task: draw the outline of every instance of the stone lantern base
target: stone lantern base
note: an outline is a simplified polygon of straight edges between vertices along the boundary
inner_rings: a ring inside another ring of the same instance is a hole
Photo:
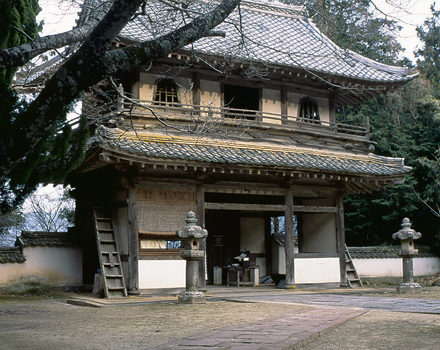
[[[206,297],[204,293],[199,291],[193,292],[187,291],[183,291],[185,292],[181,292],[178,296],[178,301],[179,303],[188,304],[202,304],[206,303]]]
[[[396,289],[398,293],[406,293],[413,294],[420,293],[421,291],[421,286],[417,283],[400,283],[397,287]]]

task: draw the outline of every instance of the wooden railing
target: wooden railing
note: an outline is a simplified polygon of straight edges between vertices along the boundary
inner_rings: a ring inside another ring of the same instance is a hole
[[[169,122],[174,121],[189,121],[200,124],[225,125],[243,126],[249,128],[258,128],[277,129],[295,132],[299,132],[327,136],[342,136],[364,141],[369,141],[369,122],[364,126],[353,125],[323,121],[310,120],[294,116],[278,114],[266,112],[223,107],[216,107],[208,105],[177,104],[153,101],[138,100],[126,101],[118,100],[118,110],[128,112],[133,116],[139,118],[160,118]]]

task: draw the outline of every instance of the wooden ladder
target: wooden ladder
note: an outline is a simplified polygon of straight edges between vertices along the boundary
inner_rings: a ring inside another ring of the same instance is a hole
[[[357,272],[353,262],[349,251],[347,247],[347,245],[345,245],[345,252],[346,274],[346,280],[350,288],[357,287],[363,287],[362,281],[361,280]]]
[[[113,225],[113,221],[110,214],[104,208],[94,208],[94,217],[97,246],[99,257],[105,298],[109,299],[111,298],[126,297],[128,296],[125,284],[121,262],[117,243]]]

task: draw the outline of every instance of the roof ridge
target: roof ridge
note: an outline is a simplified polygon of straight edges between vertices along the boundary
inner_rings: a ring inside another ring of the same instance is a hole
[[[303,17],[307,17],[308,12],[306,6],[291,5],[275,2],[256,1],[242,0],[240,4],[241,8],[246,8],[251,10],[261,12],[274,14],[276,13],[284,15],[289,15],[297,17],[299,15]]]

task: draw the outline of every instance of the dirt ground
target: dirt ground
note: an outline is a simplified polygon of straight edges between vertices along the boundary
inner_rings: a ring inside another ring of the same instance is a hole
[[[96,308],[70,305],[62,299],[46,299],[57,295],[43,295],[35,297],[14,297],[0,298],[0,349],[8,350],[25,349],[40,350],[127,349],[144,349],[194,334],[231,325],[250,322],[265,318],[298,312],[305,307],[300,305],[245,303],[218,301],[211,301],[202,305],[180,305],[173,301],[165,303]],[[315,338],[301,348],[306,350],[359,349],[397,349],[402,350],[425,349],[439,349],[438,342],[440,338],[440,315],[391,312],[387,311],[370,311],[365,314],[349,321]],[[421,294],[411,295],[398,295],[393,288],[379,288],[369,287],[360,291],[339,289],[331,292],[351,293],[357,295],[401,297],[410,297],[440,300],[440,287],[425,287]]]
[[[387,349],[412,350],[416,349],[435,350],[439,349],[440,331],[440,315],[405,313],[373,310],[357,318],[350,320],[330,331],[326,332],[300,349],[307,350],[374,350]]]
[[[43,350],[122,349],[144,349],[193,334],[234,324],[244,323],[275,316],[292,313],[303,308],[299,306],[250,304],[227,302],[209,302],[203,305],[180,305],[175,302],[156,304],[96,308],[73,306],[60,301],[36,301],[6,302],[0,303],[0,350],[16,350],[21,349]]]

